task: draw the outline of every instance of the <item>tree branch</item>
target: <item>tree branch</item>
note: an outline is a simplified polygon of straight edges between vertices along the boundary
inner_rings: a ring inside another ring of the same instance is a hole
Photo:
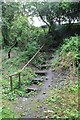
[[[36,7],[37,11],[41,19],[44,23],[46,23],[47,26],[50,26],[44,19],[40,13],[40,12],[37,7],[36,5]]]

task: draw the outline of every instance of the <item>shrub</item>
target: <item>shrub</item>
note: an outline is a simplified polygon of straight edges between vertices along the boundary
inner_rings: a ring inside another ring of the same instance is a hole
[[[79,50],[78,47],[80,39],[80,37],[78,36],[74,36],[76,37],[72,37],[65,39],[63,44],[56,53],[58,54],[57,57],[58,57],[56,63],[54,58],[53,63],[53,65],[56,66],[57,64],[57,67],[61,66],[62,67],[66,67],[66,69],[68,65],[69,66],[73,64],[76,66],[78,66],[78,61],[80,58]]]

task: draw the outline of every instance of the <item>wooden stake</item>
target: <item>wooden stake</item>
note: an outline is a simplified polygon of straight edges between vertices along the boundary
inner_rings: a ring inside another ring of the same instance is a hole
[[[12,76],[10,76],[10,82],[11,92],[13,88],[12,87]]]

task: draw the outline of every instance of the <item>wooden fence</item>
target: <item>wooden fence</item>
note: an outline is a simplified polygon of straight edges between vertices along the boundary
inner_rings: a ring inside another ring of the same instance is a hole
[[[39,50],[34,54],[36,55],[32,55],[34,56],[27,62],[28,63],[24,65],[22,69],[17,72],[15,72],[15,73],[10,75],[9,78],[10,78],[10,82],[11,92],[13,89],[13,82],[12,77],[18,75],[19,79],[18,85],[20,89],[21,82],[21,78],[20,80],[21,73],[29,64],[36,56],[40,51],[43,47],[45,45],[42,45]]]

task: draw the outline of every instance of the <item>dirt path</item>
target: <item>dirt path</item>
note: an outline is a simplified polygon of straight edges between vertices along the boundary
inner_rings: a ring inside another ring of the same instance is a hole
[[[15,109],[16,112],[23,112],[24,110],[25,116],[23,117],[28,118],[32,118],[37,116],[37,113],[38,109],[37,111],[32,108],[35,108],[37,104],[38,107],[38,102],[42,103],[40,102],[44,100],[42,99],[44,99],[50,94],[48,93],[51,88],[52,90],[52,85],[51,87],[52,81],[52,73],[51,69],[49,69],[47,75],[45,75],[49,78],[46,80],[46,77],[43,84],[40,88],[40,91],[37,92],[37,94],[29,98],[23,98],[25,97],[21,98],[23,97],[17,99],[17,101],[15,105],[16,106]]]
[[[45,107],[43,104],[43,100],[47,98],[49,95],[50,97],[50,90],[54,88],[52,87],[56,87],[55,86],[60,84],[61,83],[57,81],[63,78],[59,76],[58,78],[58,72],[57,74],[54,70],[53,73],[51,68],[52,67],[50,67],[47,72],[46,76],[44,78],[43,86],[42,84],[39,88],[39,90],[35,95],[28,98],[21,97],[17,98],[17,100],[14,106],[14,109],[18,116],[18,117],[22,116],[24,118],[38,118],[36,117],[43,118],[44,116],[44,112],[42,112],[46,109],[47,105]]]

